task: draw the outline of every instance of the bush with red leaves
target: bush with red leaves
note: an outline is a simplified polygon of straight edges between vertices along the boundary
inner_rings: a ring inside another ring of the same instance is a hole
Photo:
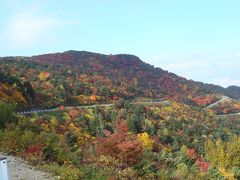
[[[27,147],[23,153],[22,156],[27,160],[32,162],[32,163],[36,161],[40,161],[43,160],[44,155],[43,152],[43,145],[40,143],[36,144],[34,144]]]
[[[105,137],[99,138],[97,140],[97,149],[98,155],[103,155],[110,156],[118,160],[124,165],[126,166],[135,164],[139,162],[143,151],[142,143],[137,140],[137,136],[134,134],[130,134],[128,129],[127,126],[126,122],[123,121],[119,123],[119,124],[115,129],[115,133],[110,133],[109,131],[105,131]]]
[[[201,171],[205,171],[204,172],[208,171],[209,165],[210,164],[205,161],[199,158],[199,160],[198,158],[196,162]]]
[[[192,149],[188,149],[187,154],[189,158],[195,158],[196,154],[195,149],[191,148]]]

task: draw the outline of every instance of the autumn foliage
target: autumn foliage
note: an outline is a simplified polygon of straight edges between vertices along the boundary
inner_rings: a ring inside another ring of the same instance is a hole
[[[144,133],[138,134],[137,137],[138,139],[142,144],[145,149],[152,150],[153,148],[153,141],[149,135],[145,132]]]
[[[207,95],[203,96],[203,95],[201,96],[197,96],[193,98],[194,103],[195,103],[199,106],[205,106],[215,102],[218,100],[216,96],[212,95]]]
[[[230,99],[229,100],[222,102],[218,104],[211,108],[213,110],[218,114],[224,114],[239,113],[240,111],[240,102],[236,100]]]
[[[47,54],[38,56],[20,58],[0,58],[0,68],[6,75],[10,74],[15,78],[19,78],[21,82],[26,82],[30,83],[35,91],[36,99],[32,106],[50,107],[65,104],[72,105],[89,104],[97,102],[111,102],[120,99],[133,99],[141,97],[156,99],[163,98],[196,106],[205,106],[216,100],[215,94],[225,94],[231,97],[231,93],[226,89],[217,86],[190,81],[186,79],[170,73],[159,68],[155,68],[145,63],[135,56],[131,55],[105,55],[87,52],[69,51],[62,53]],[[240,98],[240,94],[237,90],[233,97]],[[0,78],[0,82],[6,78]],[[29,98],[25,101],[29,104]],[[17,83],[16,86],[22,86]],[[24,94],[30,94],[29,91]]]
[[[86,52],[68,51],[68,52],[29,57],[18,57],[0,58],[0,152],[10,153],[19,156],[46,169],[61,179],[73,180],[82,179],[167,179],[240,179],[239,136],[240,123],[239,116],[216,116],[222,114],[240,112],[240,102],[234,99],[219,103],[210,109],[206,108],[209,104],[216,102],[224,95],[238,99],[240,95],[238,88],[232,88],[235,93],[227,88],[191,81],[150,65],[141,61],[138,57],[130,55],[106,55]],[[51,110],[25,116],[15,112],[40,108]]]
[[[43,81],[48,79],[49,77],[50,79],[50,73],[48,72],[41,72],[39,75],[39,79]]]
[[[99,138],[98,139],[97,146],[97,150],[99,155],[111,156],[111,157],[115,158],[125,165],[131,165],[136,163],[140,161],[140,159],[142,152],[143,148],[141,142],[138,141],[136,135],[131,134],[130,135],[127,127],[126,122],[122,121],[116,128],[114,133],[110,133],[109,131],[105,131],[105,137]]]

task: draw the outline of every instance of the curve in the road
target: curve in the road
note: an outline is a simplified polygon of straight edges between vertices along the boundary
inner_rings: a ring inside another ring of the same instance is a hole
[[[226,101],[226,100],[230,99],[230,98],[226,96],[222,96],[221,99],[211,104],[204,108],[204,109],[208,109],[213,107],[217,105],[222,102]]]

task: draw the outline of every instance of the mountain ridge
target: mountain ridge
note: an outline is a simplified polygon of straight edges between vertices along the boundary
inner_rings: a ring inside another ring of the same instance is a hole
[[[204,83],[206,85],[213,85],[217,87],[218,88],[223,88],[227,90],[230,89],[234,91],[240,91],[240,87],[235,85],[231,85],[231,86],[225,88],[219,85],[218,85],[211,83],[207,83],[190,79],[189,79],[185,77],[180,76],[172,72],[167,71],[169,70],[164,70],[160,67],[156,67],[150,64],[145,62],[142,60],[137,56],[130,54],[116,54],[112,55],[112,54],[109,55],[98,53],[86,51],[69,50],[67,51],[55,53],[50,53],[39,55],[35,55],[30,57],[32,58],[36,58],[37,56],[37,59],[43,56],[49,56],[53,55],[53,56],[57,55],[68,54],[79,54],[86,53],[90,56],[94,55],[101,56],[105,56],[105,58],[109,57],[124,57],[124,59],[129,58],[126,60],[132,60],[132,59],[140,61],[143,63],[148,65],[154,68],[155,69],[163,71],[170,74],[174,76],[178,76],[178,77],[186,79],[187,81],[191,81],[197,83]]]
[[[83,53],[87,53],[93,55],[93,54],[95,55],[110,56],[127,56],[135,58],[143,62],[144,63],[149,65],[155,68],[156,69],[160,69],[169,73],[183,78],[189,81],[193,81],[199,83],[203,83],[209,85],[213,85],[221,87],[225,89],[229,89],[228,88],[236,90],[240,90],[240,87],[236,85],[231,85],[225,88],[220,85],[217,85],[213,83],[206,83],[201,81],[185,78],[187,77],[180,76],[175,73],[171,72],[167,70],[165,70],[160,67],[155,66],[145,62],[138,57],[138,56],[131,54],[123,54],[125,53],[117,54],[110,54],[110,55],[99,53],[88,51],[80,50],[82,51],[74,50],[70,50],[62,52],[49,53],[45,53],[37,55],[27,56],[4,56],[0,57],[1,58],[34,58],[39,57],[37,58],[44,56],[49,56],[53,55],[53,56],[57,55],[66,54]]]
[[[200,105],[205,106],[217,100],[222,94],[235,99],[240,99],[240,88],[235,86],[224,88],[218,85],[208,84],[196,81],[190,80],[149,64],[143,61],[135,55],[125,54],[107,55],[85,51],[77,51],[71,50],[60,53],[54,53],[31,56],[6,57],[0,58],[0,71],[6,74],[17,77],[22,81],[30,82],[36,92],[37,104],[45,104],[42,106],[54,106],[64,104],[72,105],[73,104],[91,103],[91,95],[97,96],[96,101],[103,102],[110,101],[121,98],[126,99],[143,98],[163,98],[193,105]]]

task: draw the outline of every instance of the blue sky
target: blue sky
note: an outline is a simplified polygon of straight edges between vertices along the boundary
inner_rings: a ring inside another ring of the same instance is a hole
[[[189,79],[218,84],[226,87],[232,84],[240,86],[240,77],[239,73],[240,63],[240,0],[203,0],[199,1],[187,0],[83,0],[8,0],[0,0],[0,56],[17,55],[33,55],[54,52],[60,52],[68,50],[83,50],[97,52],[107,54],[113,54],[124,53],[137,55],[143,60],[153,65],[175,73]]]

